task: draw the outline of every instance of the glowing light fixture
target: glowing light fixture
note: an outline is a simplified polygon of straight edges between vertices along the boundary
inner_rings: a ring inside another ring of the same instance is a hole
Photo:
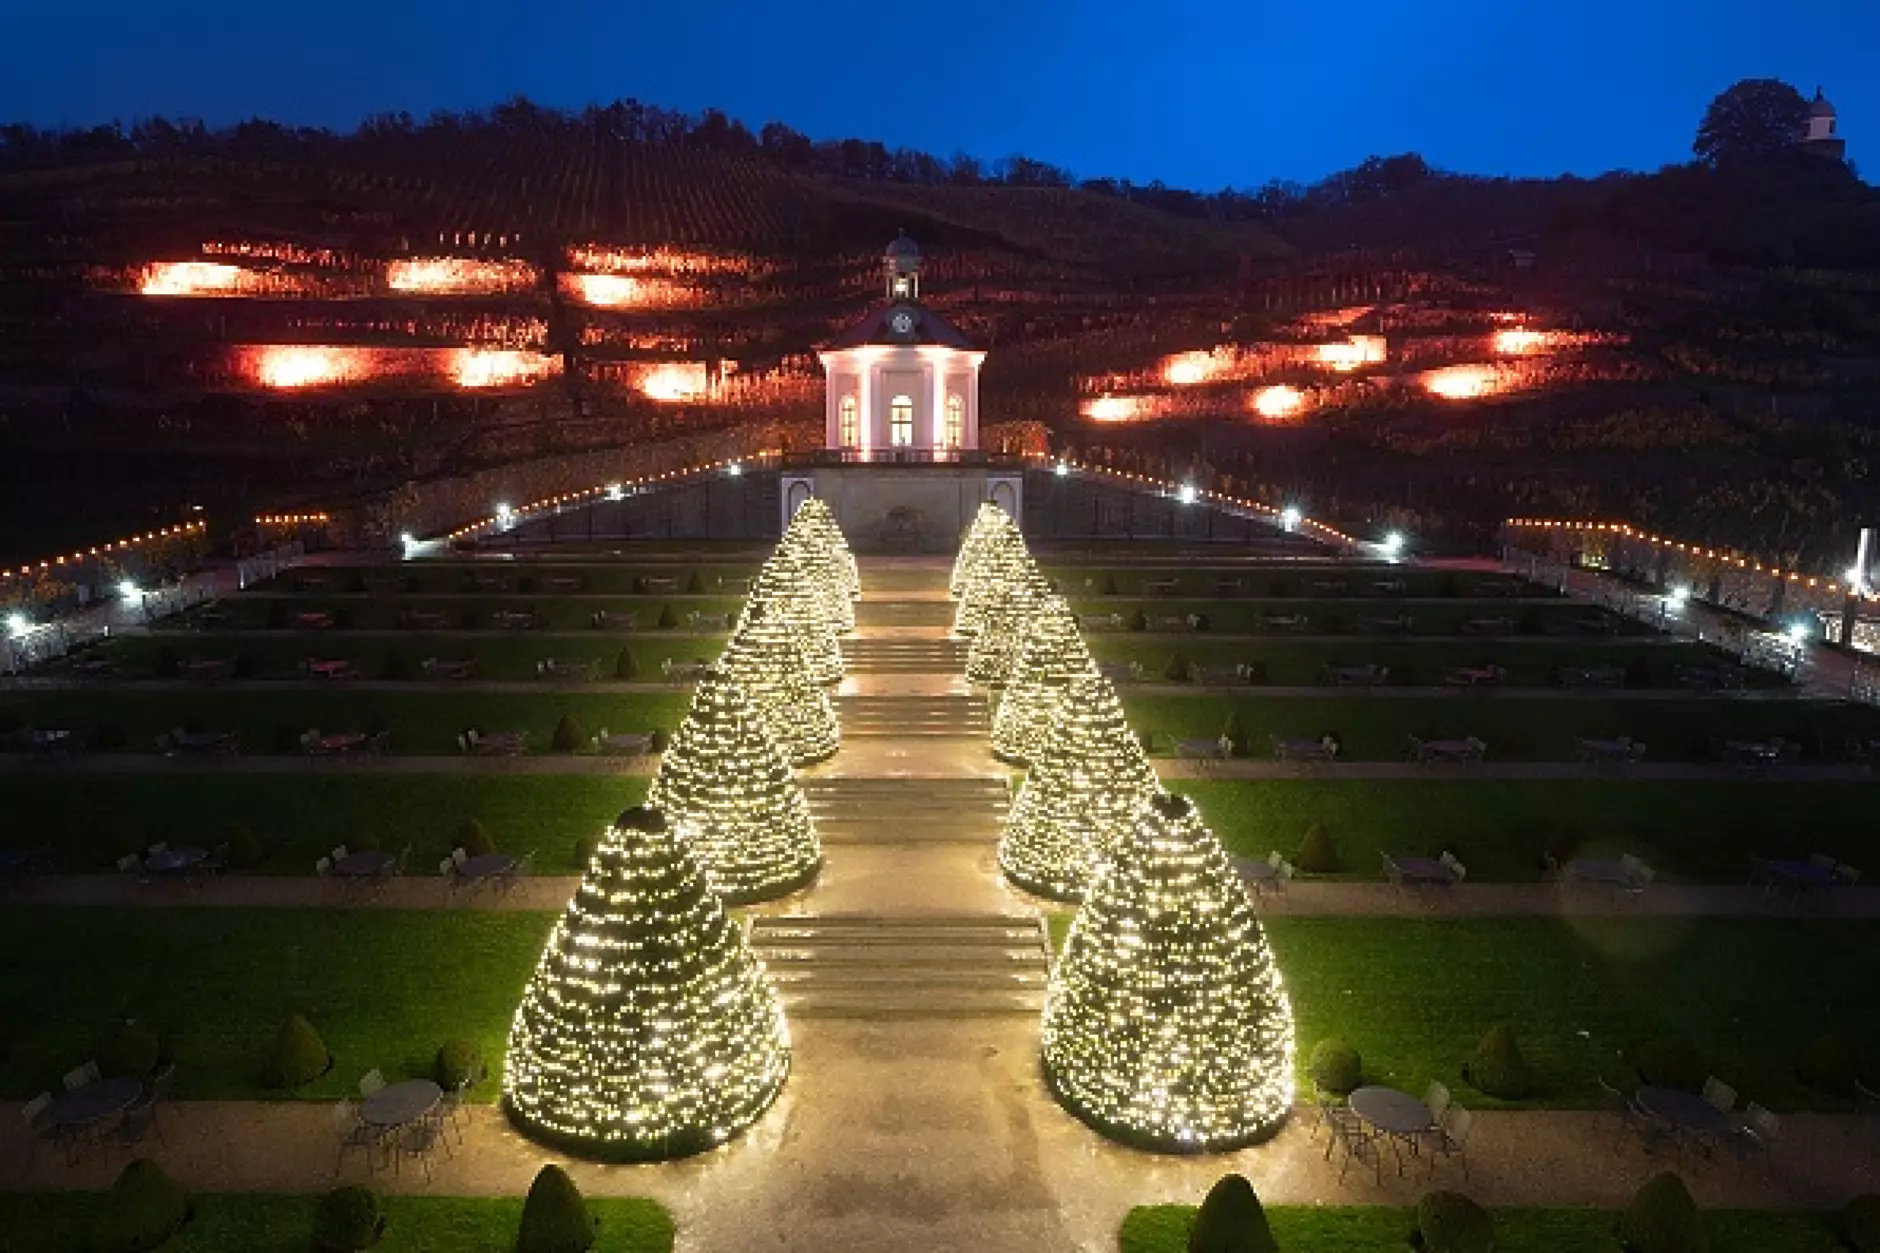
[[[24,614],[16,612],[8,615],[6,622],[9,633],[16,638],[26,635],[30,629],[30,624]]]
[[[624,488],[621,483],[611,483],[606,486],[605,493],[607,499],[617,501],[623,499],[625,494]]]
[[[1811,634],[1810,628],[1805,623],[1798,621],[1789,624],[1785,631],[1786,637],[1791,644],[1798,646],[1804,643]]]
[[[740,462],[732,461],[727,468],[727,474],[732,477],[739,477],[743,472]]]
[[[1274,385],[1262,389],[1253,395],[1252,405],[1257,415],[1270,420],[1275,420],[1293,415],[1301,409],[1305,397],[1298,389],[1287,385]]]
[[[1393,531],[1386,534],[1378,544],[1379,549],[1386,557],[1394,558],[1401,554],[1405,543],[1405,536],[1400,531]]]
[[[118,589],[120,596],[127,601],[139,599],[143,594],[141,590],[134,581],[127,579],[120,582]]]
[[[1069,467],[1065,462],[1060,460],[1055,467],[1055,474],[1059,477],[1066,477],[1069,472]]]
[[[1193,504],[1197,497],[1197,490],[1192,483],[1184,482],[1179,486],[1177,494],[1179,501],[1183,504]]]
[[[1287,506],[1282,511],[1280,517],[1283,528],[1289,531],[1295,531],[1303,519],[1302,512],[1295,506]]]

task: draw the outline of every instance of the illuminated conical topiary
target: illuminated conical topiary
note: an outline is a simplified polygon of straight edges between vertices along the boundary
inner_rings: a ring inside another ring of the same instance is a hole
[[[1027,765],[1041,752],[1065,688],[1075,678],[1093,672],[1093,662],[1065,601],[1054,595],[1044,598],[1031,619],[996,712],[992,729],[992,749],[1001,759]]]
[[[779,553],[787,550],[792,553],[810,582],[824,598],[828,615],[839,635],[853,630],[855,588],[850,583],[855,574],[848,561],[846,545],[830,517],[810,499],[800,506],[777,546]]]
[[[641,1160],[682,1156],[720,1143],[757,1119],[780,1091],[791,1063],[788,1030],[776,993],[684,841],[657,810],[638,808],[624,812],[605,835],[573,899],[557,922],[512,1023],[504,1080],[504,1105],[520,1129],[565,1150],[616,1160]]]
[[[954,599],[961,597],[983,551],[986,539],[1001,522],[1010,521],[999,506],[987,502],[981,504],[963,539],[949,581],[949,595]]]
[[[806,798],[783,754],[742,692],[719,668],[713,668],[697,685],[688,714],[674,735],[648,793],[647,804],[661,811],[689,842],[714,889],[726,903],[739,904],[785,895],[813,879],[821,864],[821,852]]]
[[[985,540],[980,558],[975,563],[964,585],[956,609],[953,633],[964,638],[977,635],[997,602],[1011,588],[1027,584],[1040,590],[1047,590],[1046,582],[1033,561],[1018,530],[1008,520],[999,524]]]
[[[840,581],[851,600],[860,598],[861,590],[857,563],[833,514],[821,498],[812,496],[806,499],[798,509],[793,525],[800,524],[806,527],[811,537],[829,552],[840,576]]]
[[[807,542],[799,535],[794,539],[787,535],[761,569],[753,585],[748,609],[760,606],[798,630],[804,666],[812,681],[823,685],[838,681],[844,671],[839,642],[840,606],[850,603],[836,588],[827,565],[814,561],[806,550]]]
[[[1242,881],[1188,799],[1163,792],[1143,807],[1132,830],[1094,879],[1049,982],[1043,1028],[1043,1063],[1049,1085],[1064,1105],[1107,1136],[1162,1151],[1218,1151],[1249,1143],[1274,1132],[1290,1110],[1294,1093],[1291,1005]]]
[[[1026,579],[1010,585],[990,597],[982,628],[973,638],[968,654],[966,676],[969,682],[982,686],[1001,687],[1006,684],[1025,641],[1028,626],[1046,594],[1037,582]]]
[[[1034,893],[1067,901],[1081,900],[1098,863],[1130,829],[1137,811],[1160,787],[1107,679],[1091,671],[1068,684],[1043,749],[1031,768],[1010,813],[998,852],[999,863],[1012,882]]]
[[[839,730],[833,706],[826,691],[811,679],[804,667],[801,632],[764,604],[754,603],[747,608],[718,666],[742,691],[774,741],[792,765],[806,765],[827,758],[839,748]]]

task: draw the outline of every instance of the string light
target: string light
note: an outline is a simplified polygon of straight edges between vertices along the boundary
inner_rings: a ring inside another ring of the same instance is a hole
[[[1017,582],[1003,585],[989,594],[982,628],[973,638],[967,661],[966,676],[972,684],[1001,688],[1007,684],[1025,640],[1027,624],[1035,617],[1038,607],[1049,592],[1040,576],[1023,578]]]
[[[636,808],[623,813],[606,834],[552,934],[512,1022],[505,1068],[504,1101],[511,1119],[526,1132],[559,1147],[616,1160],[644,1160],[681,1156],[719,1144],[756,1120],[782,1089],[791,1059],[788,1025],[769,980],[683,840],[656,809]]]
[[[204,520],[174,525],[140,535],[126,537],[84,550],[47,558],[36,563],[29,562],[19,567],[0,571],[0,579],[26,578],[69,563],[76,563],[107,554],[126,551],[162,541],[205,533],[208,525]]]
[[[329,514],[322,512],[309,513],[257,515],[254,520],[256,525],[265,527],[278,526],[324,525],[330,521]]]
[[[837,632],[845,608],[852,612],[852,600],[838,583],[835,568],[822,545],[812,542],[804,528],[791,525],[752,583],[751,606],[759,605],[797,630],[804,665],[813,682],[825,685],[840,680],[844,669]]]
[[[1068,901],[1081,900],[1098,863],[1126,833],[1136,811],[1160,786],[1108,680],[1092,670],[1072,680],[1064,690],[1053,723],[1013,806],[998,851],[999,864],[1012,882],[1037,894]]]
[[[1004,515],[1003,510],[987,501],[982,503],[964,537],[949,580],[949,596],[956,600],[960,598],[977,564],[987,539]],[[1060,462],[1060,470],[1064,463]]]
[[[1294,1102],[1294,1033],[1289,1000],[1243,883],[1188,798],[1162,793],[1141,808],[1135,824],[1092,884],[1048,984],[1041,1054],[1048,1083],[1062,1104],[1106,1135],[1147,1148],[1180,1152],[1221,1151],[1257,1140],[1276,1131]]]
[[[991,746],[999,758],[1022,765],[1034,761],[1044,747],[1065,689],[1075,677],[1092,672],[1094,663],[1063,598],[1051,594],[1042,601],[1023,642],[994,717]]]
[[[851,601],[860,599],[861,588],[857,563],[831,511],[821,498],[810,496],[800,505],[791,525],[803,527],[810,542],[822,548],[828,561],[834,565],[837,579],[846,590]],[[853,629],[852,611],[847,617],[848,629]]]
[[[839,729],[833,706],[825,689],[813,680],[805,665],[802,633],[762,603],[750,603],[719,663],[725,673],[741,689],[773,740],[791,763],[800,767],[825,759],[839,748]]]
[[[713,888],[727,904],[741,904],[785,895],[807,884],[819,871],[822,855],[806,798],[781,751],[743,693],[720,668],[712,668],[699,681],[688,712],[663,756],[647,797],[648,805],[661,811],[690,844]]]
[[[995,507],[994,514],[970,564],[963,574],[953,631],[956,636],[969,638],[980,633],[996,603],[1014,588],[1027,583],[1040,589],[1046,588],[1046,582],[1033,561],[1017,527],[1005,513]]]

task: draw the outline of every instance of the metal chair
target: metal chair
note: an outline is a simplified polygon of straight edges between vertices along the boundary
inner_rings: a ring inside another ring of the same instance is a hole
[[[38,1145],[43,1140],[58,1144],[63,1138],[62,1130],[48,1122],[47,1115],[54,1101],[51,1091],[43,1091],[22,1107],[22,1118],[29,1137],[26,1166],[29,1170]]]
[[[1738,1093],[1734,1088],[1713,1076],[1706,1079],[1701,1092],[1702,1099],[1714,1108],[1726,1114],[1734,1109]]]
[[[1424,1096],[1424,1104],[1431,1110],[1433,1125],[1441,1125],[1450,1106],[1452,1097],[1448,1088],[1439,1081],[1430,1081]]]
[[[1766,1162],[1780,1134],[1780,1121],[1776,1116],[1758,1103],[1750,1102],[1745,1109],[1740,1127],[1724,1141],[1737,1157],[1741,1168],[1746,1171],[1751,1160],[1759,1158]]]
[[[359,1081],[358,1088],[361,1096],[370,1096],[386,1086],[386,1082],[379,1068],[372,1068]]]
[[[432,1176],[430,1160],[432,1153],[440,1144],[444,1144],[448,1153],[448,1146],[443,1137],[440,1123],[435,1116],[429,1116],[397,1129],[395,1144],[391,1147],[399,1159],[414,1158],[422,1165],[428,1183]]]
[[[128,1149],[134,1148],[144,1140],[147,1135],[154,1132],[159,1143],[167,1145],[157,1115],[158,1095],[152,1087],[147,1085],[125,1109],[118,1120],[117,1129],[119,1142]]]
[[[1433,1176],[1439,1158],[1454,1158],[1461,1164],[1465,1181],[1469,1178],[1466,1154],[1466,1145],[1473,1128],[1473,1116],[1466,1107],[1450,1106],[1436,1127],[1421,1139],[1430,1152],[1427,1174]]]
[[[1327,1108],[1328,1123],[1332,1133],[1326,1152],[1327,1160],[1334,1148],[1342,1148],[1344,1152],[1339,1173],[1339,1182],[1343,1182],[1346,1173],[1354,1160],[1371,1165],[1374,1173],[1374,1182],[1382,1186],[1380,1138],[1369,1131],[1361,1119],[1346,1106]]]
[[[331,1118],[338,1143],[338,1154],[335,1170],[336,1175],[343,1169],[345,1154],[350,1149],[358,1149],[365,1154],[369,1172],[373,1167],[373,1150],[378,1147],[379,1134],[377,1129],[367,1124],[360,1118],[357,1104],[349,1098],[343,1098],[334,1106]]]
[[[64,1087],[69,1091],[75,1091],[101,1079],[101,1072],[96,1060],[90,1060],[62,1076]]]

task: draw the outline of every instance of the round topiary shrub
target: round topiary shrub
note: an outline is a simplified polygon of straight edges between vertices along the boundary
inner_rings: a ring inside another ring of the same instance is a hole
[[[1530,1094],[1534,1087],[1534,1074],[1521,1053],[1511,1028],[1505,1024],[1497,1024],[1488,1030],[1464,1069],[1464,1076],[1471,1085],[1486,1095],[1505,1100],[1518,1100]]]
[[[473,1083],[481,1079],[485,1071],[485,1062],[481,1045],[478,1041],[464,1036],[448,1040],[438,1049],[434,1061],[434,1080],[446,1090],[454,1090],[467,1083]]]
[[[622,648],[618,656],[615,668],[615,679],[629,681],[639,679],[641,672],[632,648]]]
[[[1145,610],[1139,608],[1129,618],[1127,624],[1129,630],[1133,632],[1147,632],[1149,624],[1148,616]]]
[[[684,587],[685,593],[689,595],[700,595],[704,593],[705,589],[702,573],[694,568],[689,574]]]
[[[1670,1038],[1657,1038],[1643,1042],[1634,1049],[1631,1059],[1641,1083],[1693,1092],[1701,1090],[1709,1069],[1687,1042]]]
[[[587,739],[585,731],[577,719],[571,714],[564,713],[558,720],[551,739],[551,747],[553,751],[566,753],[576,751],[584,745]]]
[[[1856,1083],[1861,1073],[1861,1061],[1858,1049],[1850,1037],[1841,1033],[1831,1033],[1818,1038],[1811,1043],[1797,1067],[1797,1076],[1809,1087],[1832,1095],[1852,1098],[1856,1092]]]
[[[1196,1214],[1187,1245],[1188,1253],[1277,1253],[1278,1246],[1270,1230],[1264,1211],[1250,1182],[1242,1175],[1235,1173],[1223,1176],[1211,1188]]]
[[[1617,1234],[1627,1253],[1708,1253],[1709,1243],[1700,1212],[1682,1179],[1673,1172],[1663,1172],[1648,1180],[1638,1191],[1621,1216]]]
[[[517,1238],[516,1253],[581,1253],[592,1246],[596,1237],[596,1221],[589,1215],[584,1199],[569,1176],[560,1167],[550,1164],[542,1167],[533,1181],[525,1202]]]
[[[1328,1037],[1315,1046],[1308,1063],[1308,1072],[1315,1086],[1322,1091],[1345,1096],[1360,1086],[1363,1080],[1361,1054],[1347,1042],[1340,1037]]]
[[[369,852],[378,851],[381,847],[379,838],[375,833],[368,831],[361,831],[353,834],[346,842],[347,847],[350,852]]]
[[[379,1196],[369,1189],[354,1184],[333,1189],[322,1197],[315,1212],[313,1228],[313,1244],[318,1253],[353,1253],[376,1246],[384,1235],[386,1220],[383,1203]]]
[[[459,825],[457,832],[457,846],[462,848],[469,857],[483,856],[496,851],[494,842],[488,831],[480,821],[473,817],[466,817]]]
[[[662,728],[654,728],[649,734],[649,753],[653,755],[663,754],[668,748],[670,741],[670,733]]]
[[[1493,1222],[1490,1213],[1467,1196],[1451,1191],[1436,1191],[1425,1195],[1418,1201],[1412,1245],[1426,1253],[1492,1253],[1494,1246]]]
[[[573,866],[578,871],[584,873],[598,850],[599,836],[587,835],[578,838],[573,846],[572,855]]]
[[[227,867],[232,870],[249,870],[260,864],[265,859],[265,850],[259,838],[252,829],[242,824],[234,824],[227,829],[225,837]]]
[[[1301,870],[1315,874],[1328,874],[1337,872],[1341,866],[1336,844],[1330,832],[1323,824],[1315,822],[1308,826],[1298,852],[1297,863]]]
[[[96,1044],[94,1056],[103,1077],[145,1077],[155,1072],[162,1054],[161,1042],[157,1033],[147,1025],[135,1022],[121,1022],[109,1029]]]
[[[1193,677],[1192,665],[1185,654],[1176,653],[1164,670],[1164,676],[1169,682],[1186,683],[1191,681]]]
[[[159,1248],[183,1227],[190,1214],[186,1193],[153,1162],[142,1157],[127,1163],[102,1202],[94,1232],[94,1247],[97,1253],[141,1253]]]
[[[1842,1243],[1853,1253],[1880,1253],[1880,1194],[1864,1194],[1851,1199],[1840,1213],[1839,1230]]]
[[[282,1089],[298,1088],[326,1073],[330,1068],[333,1060],[324,1042],[310,1022],[301,1014],[292,1014],[284,1021],[276,1036],[266,1077],[270,1086]]]
[[[1246,757],[1250,747],[1247,729],[1238,709],[1230,712],[1221,735],[1228,741],[1232,757]]]

